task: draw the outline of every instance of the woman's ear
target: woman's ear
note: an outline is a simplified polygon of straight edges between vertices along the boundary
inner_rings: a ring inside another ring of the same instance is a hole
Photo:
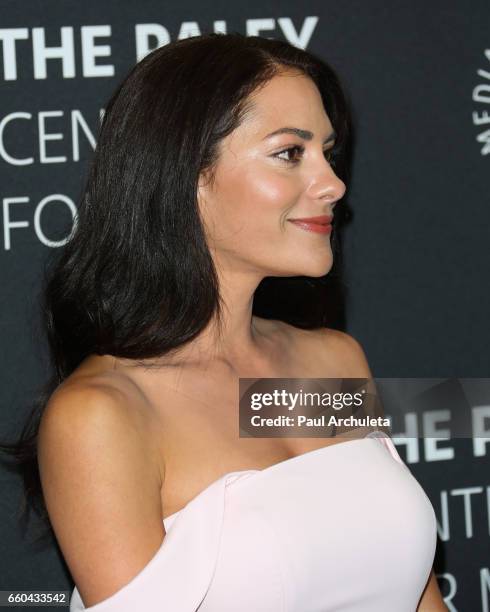
[[[212,202],[215,185],[215,172],[213,168],[208,168],[200,173],[198,180],[197,191],[197,196],[198,202],[200,209],[205,210],[208,205]]]
[[[206,193],[213,188],[213,184],[214,174],[212,169],[206,169],[200,173],[198,181],[198,195],[204,197],[208,194]]]
[[[212,187],[212,178],[208,170],[200,174],[197,187],[197,200],[198,212],[202,223],[206,233],[209,234],[209,226],[210,218],[209,207],[211,200],[210,194]]]

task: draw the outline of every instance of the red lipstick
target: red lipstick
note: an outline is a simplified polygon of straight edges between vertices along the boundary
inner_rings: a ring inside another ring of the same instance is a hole
[[[324,215],[320,216],[305,218],[287,219],[302,229],[313,232],[317,233],[326,234],[332,232],[332,227],[331,223],[333,219],[333,216]]]

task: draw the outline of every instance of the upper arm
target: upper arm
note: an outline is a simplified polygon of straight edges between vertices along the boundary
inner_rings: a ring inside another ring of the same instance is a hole
[[[433,569],[432,568],[427,583],[417,607],[417,612],[447,612],[448,609],[443,600]]]
[[[162,517],[160,490],[161,482],[144,433],[131,413],[127,400],[121,392],[111,388],[94,385],[67,389],[54,394],[48,403],[41,421],[38,442],[38,461],[43,492],[50,520],[62,552],[86,607],[96,604],[118,591],[143,569],[161,546],[165,533]]]

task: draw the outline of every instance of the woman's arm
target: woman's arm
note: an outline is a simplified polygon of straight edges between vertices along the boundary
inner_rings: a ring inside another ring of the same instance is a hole
[[[416,612],[448,612],[448,609],[444,602],[438,586],[437,580],[432,569],[429,579],[420,599]]]
[[[78,386],[54,393],[42,417],[39,435],[38,457],[40,474],[46,505],[55,534],[85,607],[93,606],[117,592],[145,567],[161,546],[165,535],[162,517],[160,486],[160,471],[137,413],[137,405],[116,388],[106,386]]]

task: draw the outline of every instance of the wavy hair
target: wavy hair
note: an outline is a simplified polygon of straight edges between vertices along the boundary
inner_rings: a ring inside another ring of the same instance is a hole
[[[254,36],[210,33],[173,42],[151,52],[132,68],[107,102],[97,139],[97,144],[78,203],[73,230],[67,243],[52,257],[43,281],[40,315],[50,357],[51,374],[39,393],[18,440],[0,444],[10,468],[20,474],[24,485],[20,520],[26,524],[32,508],[45,528],[43,537],[54,535],[45,506],[37,462],[37,438],[41,415],[52,392],[88,355],[107,354],[136,361],[164,356],[197,337],[214,315],[220,328],[222,313],[217,275],[205,238],[197,204],[197,187],[200,174],[215,169],[221,140],[239,126],[247,110],[250,94],[283,70],[295,69],[310,77],[318,87],[325,109],[337,136],[334,154],[336,173],[347,183],[350,122],[347,100],[335,71],[318,57],[286,42]],[[344,286],[341,280],[339,224],[347,219],[345,203],[337,208],[331,243],[335,255],[333,267],[325,277],[265,277],[254,294],[253,313],[261,317],[278,319],[300,328],[343,327]]]

